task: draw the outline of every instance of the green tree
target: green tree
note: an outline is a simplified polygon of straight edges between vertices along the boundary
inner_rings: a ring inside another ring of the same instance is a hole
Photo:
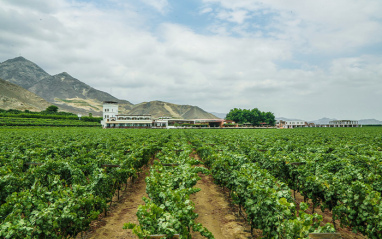
[[[273,113],[271,112],[267,112],[266,111],[265,116],[264,122],[265,122],[269,125],[270,125],[274,126],[276,123],[275,117]]]
[[[241,124],[246,123],[250,123],[254,126],[262,125],[260,124],[264,122],[266,123],[266,124],[274,126],[276,121],[275,118],[274,114],[270,112],[264,112],[260,111],[257,107],[251,110],[247,109],[243,109],[233,108],[235,109],[231,109],[229,113],[227,114],[225,119],[234,121],[237,123]]]
[[[231,109],[229,113],[226,116],[226,120],[231,120],[236,122],[237,123],[244,123],[245,119],[243,117],[243,113],[241,109],[233,108],[235,109]]]
[[[50,105],[52,106],[47,107],[45,111],[51,113],[57,113],[58,111],[58,107],[54,105]]]

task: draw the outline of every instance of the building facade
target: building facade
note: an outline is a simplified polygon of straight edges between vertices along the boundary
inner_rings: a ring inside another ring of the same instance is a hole
[[[285,121],[284,128],[293,128],[306,127],[306,122],[304,121]]]
[[[103,104],[103,118],[101,124],[103,128],[168,128],[166,129],[175,128],[204,127],[212,128],[213,127],[225,127],[224,125],[225,123],[231,125],[235,123],[232,121],[228,121],[221,119],[173,119],[170,117],[159,117],[158,119],[154,119],[149,115],[123,115],[118,113],[118,103],[113,101],[105,101]]]
[[[151,128],[153,125],[153,120],[151,119],[151,115],[119,115],[118,112],[118,104],[117,102],[109,101],[105,101],[103,104],[103,119],[101,122],[102,127],[105,128]]]

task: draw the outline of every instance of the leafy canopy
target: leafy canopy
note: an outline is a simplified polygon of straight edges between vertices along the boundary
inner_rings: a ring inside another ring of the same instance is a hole
[[[230,120],[235,121],[235,122],[240,124],[249,123],[254,126],[262,125],[262,123],[264,123],[268,125],[275,125],[276,120],[274,114],[271,112],[263,112],[256,108],[252,109],[253,110],[245,109],[235,108],[230,110],[230,111],[226,116],[226,120]]]

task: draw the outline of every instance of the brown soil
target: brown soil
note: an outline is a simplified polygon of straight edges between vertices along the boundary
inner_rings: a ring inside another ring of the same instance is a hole
[[[202,190],[191,196],[191,200],[195,203],[195,212],[199,215],[195,222],[200,223],[210,231],[216,239],[226,239],[224,238],[234,239],[261,238],[261,230],[254,230],[254,235],[251,237],[250,227],[244,218],[238,214],[238,209],[230,201],[228,193],[214,183],[211,175],[206,175],[199,173],[201,178],[195,186]],[[99,220],[92,222],[91,227],[83,236],[80,235],[76,238],[109,239],[120,239],[137,238],[131,231],[122,229],[124,224],[128,222],[138,223],[136,213],[139,205],[144,205],[142,197],[147,196],[145,178],[148,171],[148,167],[146,167],[134,183],[128,182],[127,190],[121,192],[119,201],[116,195],[113,199],[113,203],[106,217],[102,214]],[[356,234],[347,228],[339,228],[340,223],[336,220],[337,230],[341,235],[343,239],[364,239],[368,238],[358,233]],[[332,223],[332,214],[327,210],[323,213],[320,208],[316,208],[315,212],[323,216],[323,224],[328,222]],[[197,232],[192,232],[192,239],[204,238]],[[296,192],[296,202],[303,202],[303,196]],[[310,205],[309,213],[312,211],[312,203],[308,201]],[[189,155],[198,159],[196,154]]]
[[[116,239],[137,238],[132,232],[132,230],[124,229],[123,228],[124,223],[128,223],[129,222],[138,224],[137,216],[136,215],[139,205],[143,205],[144,203],[142,199],[143,196],[147,197],[146,191],[146,187],[145,178],[149,168],[145,168],[138,178],[134,183],[129,182],[128,185],[127,190],[120,194],[120,200],[118,201],[117,197],[114,197],[112,206],[106,217],[102,217],[100,220],[95,221],[91,224],[91,228],[86,234],[84,238],[101,239]]]
[[[348,228],[342,228],[341,229],[339,220],[335,220],[336,225],[336,229],[338,233],[340,233],[342,238],[345,239],[366,239],[367,237],[359,233],[354,233]],[[327,208],[323,213],[320,208],[320,207],[316,208],[315,207],[314,213],[316,213],[323,216],[323,223],[320,224],[323,225],[327,223],[332,223],[332,214]],[[302,195],[296,191],[296,200],[299,204],[300,203],[304,201],[304,199]],[[313,209],[313,204],[311,200],[307,202],[310,206],[307,212],[311,213]],[[292,196],[293,194],[293,189],[292,191]]]
[[[197,223],[202,223],[202,225],[212,232],[216,239],[223,239],[227,238],[234,239],[238,239],[257,238],[250,235],[250,226],[242,217],[237,215],[237,209],[231,205],[228,199],[228,195],[221,188],[214,184],[211,176],[200,174],[201,179],[196,186],[202,190],[191,196],[191,200],[195,203],[195,211],[199,216],[196,220]],[[116,239],[137,238],[131,231],[122,229],[123,225],[128,222],[138,223],[136,213],[139,205],[144,204],[142,197],[147,195],[145,190],[146,188],[145,178],[148,168],[146,168],[140,175],[138,179],[133,183],[129,183],[126,191],[120,193],[120,198],[119,202],[116,196],[113,200],[113,205],[108,212],[107,216],[101,216],[99,220],[92,222],[91,227],[82,238],[101,239]],[[192,232],[192,238],[196,239],[203,238],[199,232]],[[197,157],[197,155],[190,155],[193,157]],[[80,234],[77,238],[81,238]]]
[[[190,197],[195,204],[195,211],[200,216],[196,219],[196,223],[200,223],[212,233],[216,239],[242,239],[253,238],[250,233],[250,227],[246,221],[241,217],[237,216],[237,210],[230,206],[230,204],[225,194],[221,188],[214,184],[211,176],[207,176],[200,174],[201,178],[195,186],[202,190]],[[192,238],[196,239],[203,238],[198,232],[192,232]]]
[[[244,218],[238,215],[238,209],[231,203],[226,191],[214,184],[212,176],[199,173],[200,178],[202,179],[197,182],[196,187],[202,189],[195,194],[190,196],[190,198],[195,204],[195,211],[199,216],[195,221],[202,224],[205,227],[213,234],[216,239],[223,239],[227,238],[234,239],[239,239],[256,238],[261,235],[261,231],[257,230],[253,230],[255,236],[251,236],[250,230],[250,226]],[[192,238],[195,239],[203,238],[199,232],[192,232]],[[200,160],[199,154],[198,156],[195,151],[189,156],[199,160]]]

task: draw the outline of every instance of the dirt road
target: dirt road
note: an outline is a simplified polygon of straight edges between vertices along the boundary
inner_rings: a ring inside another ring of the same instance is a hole
[[[147,197],[146,190],[145,176],[149,169],[145,169],[143,173],[141,173],[138,179],[133,183],[129,183],[127,189],[121,196],[119,202],[113,202],[113,206],[107,216],[99,220],[92,223],[92,228],[86,234],[85,238],[98,239],[128,239],[132,238],[136,239],[137,237],[129,230],[122,229],[124,223],[130,222],[134,223],[138,223],[136,214],[139,205],[143,205],[144,203],[142,199],[143,195]]]
[[[200,223],[210,231],[212,232],[216,239],[243,239],[252,238],[250,232],[250,227],[243,218],[236,216],[236,213],[232,207],[231,208],[222,189],[215,185],[211,176],[206,176],[200,173],[202,179],[195,185],[202,190],[191,196],[191,200],[195,203],[195,211],[199,216],[196,220],[196,222]],[[199,233],[194,232],[191,237],[195,239],[202,238]]]

